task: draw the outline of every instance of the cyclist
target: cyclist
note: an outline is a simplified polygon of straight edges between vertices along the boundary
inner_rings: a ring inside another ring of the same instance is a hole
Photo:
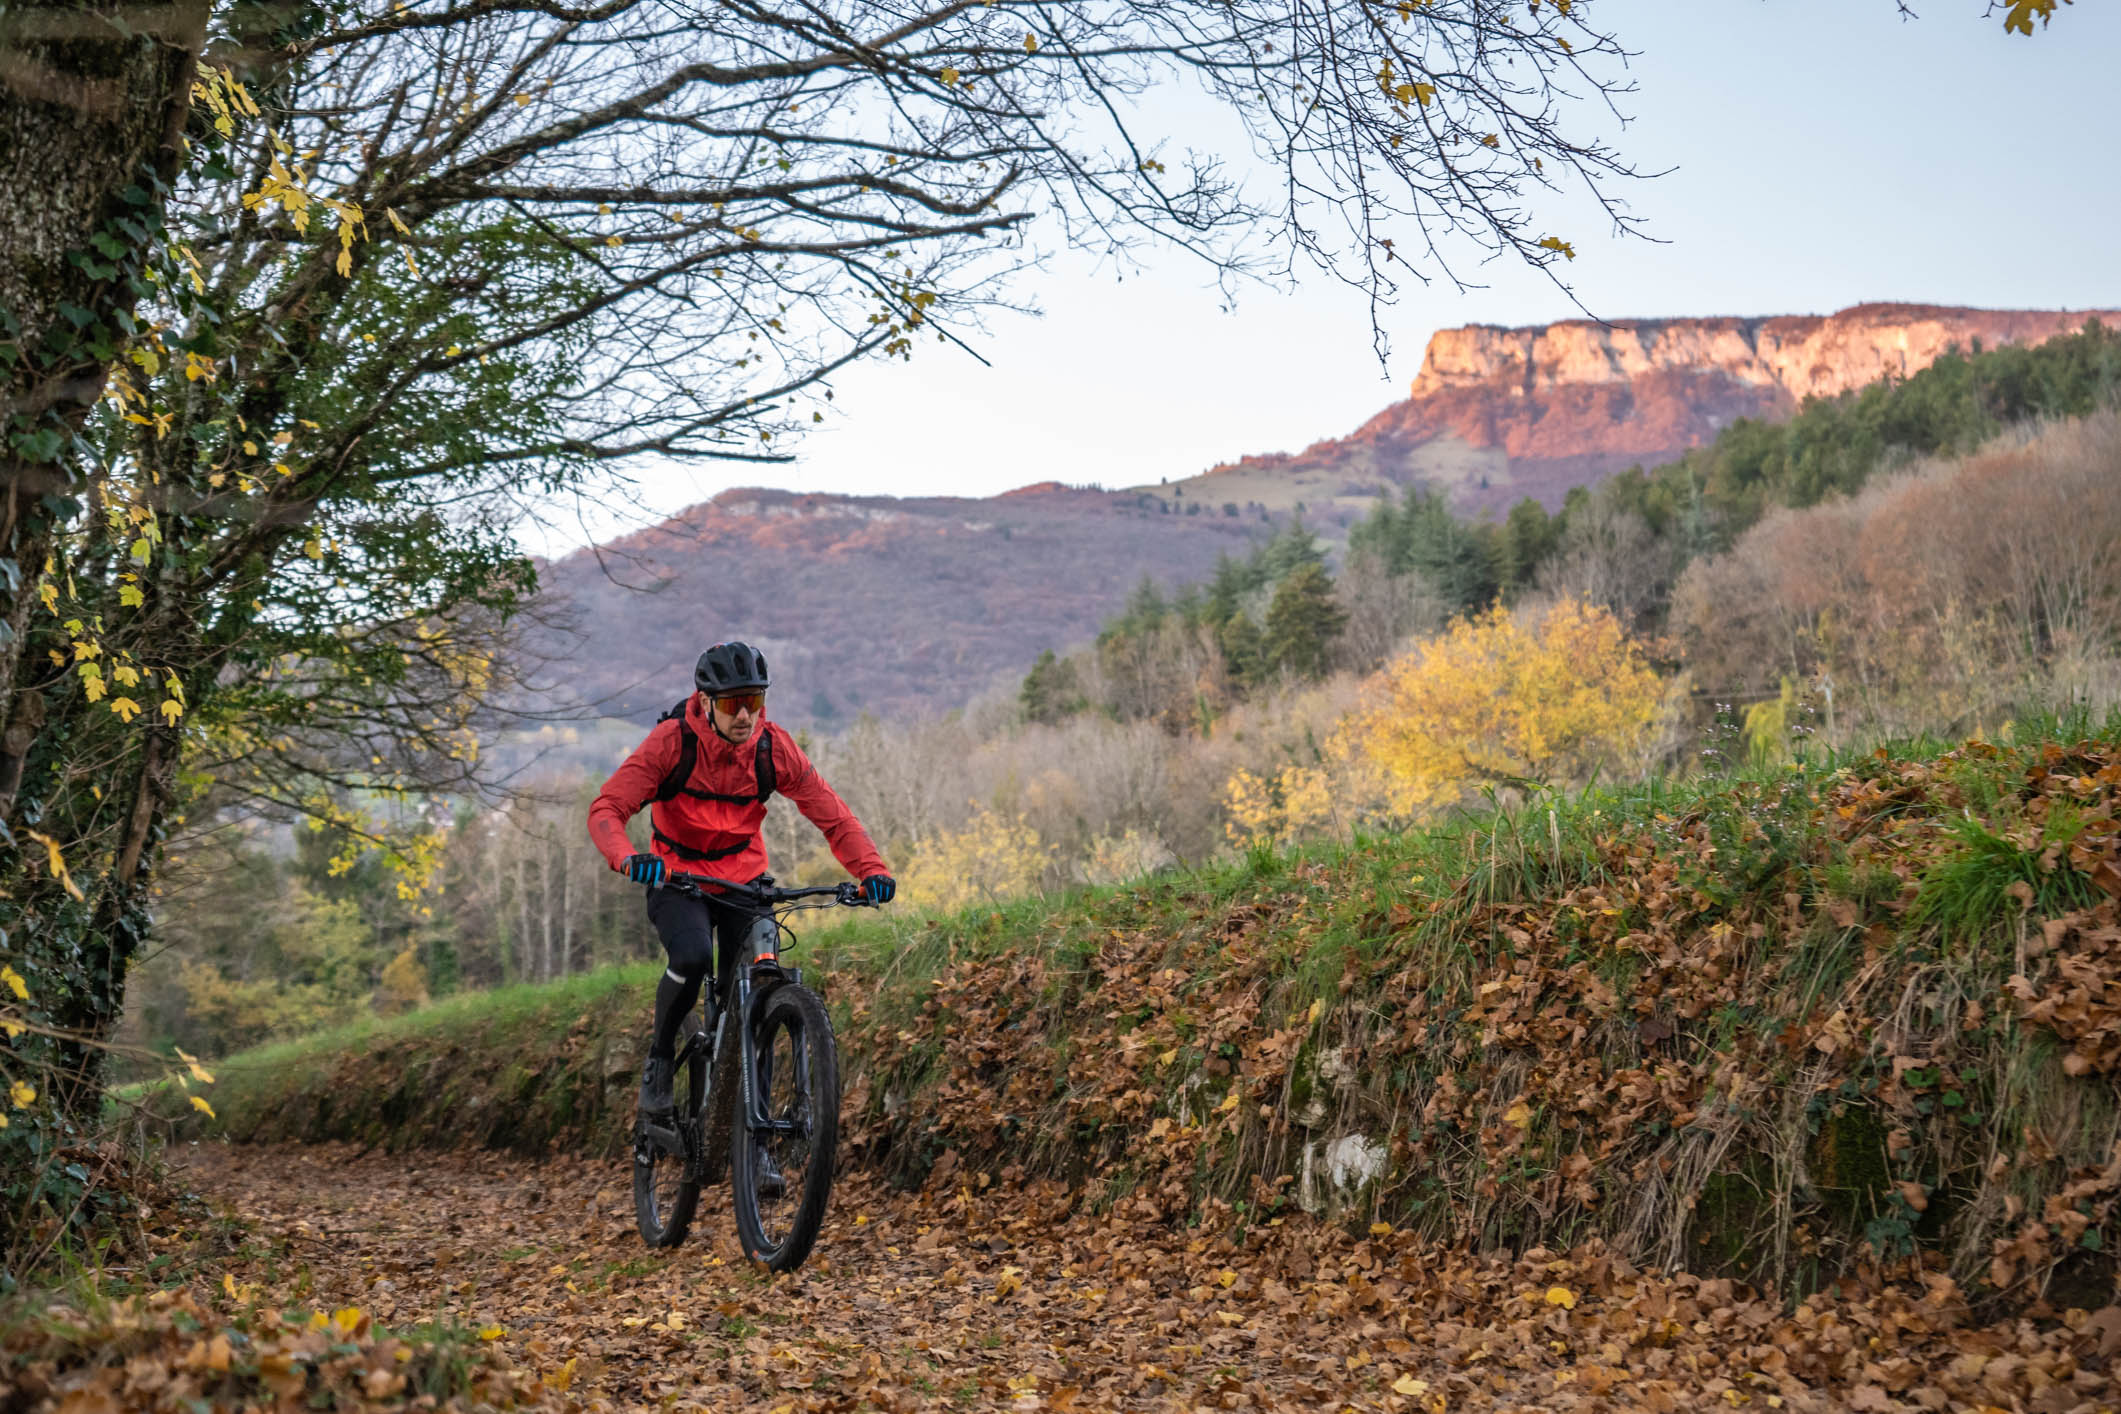
[[[696,661],[695,692],[664,716],[607,781],[588,811],[588,832],[613,869],[649,886],[647,912],[666,949],[669,964],[657,988],[653,1034],[638,1099],[644,1115],[671,1113],[677,1032],[696,1001],[710,965],[716,974],[715,1003],[726,1003],[739,949],[754,915],[740,907],[656,888],[673,870],[751,881],[765,873],[768,860],[761,833],[769,795],[784,794],[822,832],[836,860],[860,882],[868,903],[888,902],[896,884],[867,832],[790,736],[764,717],[769,670],[762,654],[742,641],[709,647]],[[651,805],[652,847],[637,853],[626,835],[626,823],[645,805]]]

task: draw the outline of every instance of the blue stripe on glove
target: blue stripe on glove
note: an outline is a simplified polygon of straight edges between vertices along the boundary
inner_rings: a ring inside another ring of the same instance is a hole
[[[627,857],[622,866],[623,871],[630,881],[654,887],[663,883],[666,876],[666,866],[660,858],[650,853],[635,853]]]
[[[872,905],[879,905],[890,901],[895,896],[895,881],[891,876],[883,874],[866,877],[862,882],[865,899]]]

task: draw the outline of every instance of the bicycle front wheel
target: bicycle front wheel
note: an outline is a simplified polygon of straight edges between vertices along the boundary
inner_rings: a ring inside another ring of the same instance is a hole
[[[837,1055],[829,1017],[821,1000],[806,988],[790,982],[775,988],[758,1008],[754,1036],[759,1072],[756,1078],[767,1122],[764,1129],[752,1129],[748,1116],[733,1135],[732,1163],[737,1230],[746,1256],[776,1272],[794,1271],[808,1257],[822,1223],[834,1175],[839,1105]]]

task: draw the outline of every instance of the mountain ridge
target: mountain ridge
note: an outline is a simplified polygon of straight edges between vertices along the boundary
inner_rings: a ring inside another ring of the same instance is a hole
[[[1349,433],[1294,452],[1250,457],[1156,485],[1110,490],[1045,480],[988,497],[891,497],[734,487],[656,524],[543,565],[546,614],[573,627],[539,627],[532,650],[567,665],[573,691],[598,712],[645,722],[682,690],[700,645],[732,636],[759,642],[776,664],[776,716],[795,725],[839,726],[861,711],[891,717],[946,711],[1019,678],[1039,653],[1088,640],[1145,576],[1169,587],[1206,578],[1221,553],[1241,553],[1296,514],[1332,541],[1391,491],[1419,487],[1444,492],[1462,513],[1498,512],[1525,495],[1556,508],[1569,490],[1635,464],[1656,465],[1708,441],[1737,418],[1787,417],[1804,400],[1919,371],[1950,347],[2043,341],[2097,318],[2121,323],[2121,310],[2031,311],[1875,303],[1824,315],[1574,321],[1538,326],[1469,325],[1435,334],[1408,395]],[[649,632],[599,635],[586,653],[592,625],[648,622]]]

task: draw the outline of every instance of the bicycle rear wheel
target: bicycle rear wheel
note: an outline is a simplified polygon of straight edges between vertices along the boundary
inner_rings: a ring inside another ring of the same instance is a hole
[[[709,1063],[703,1036],[691,1038],[680,1050],[675,1085],[676,1113],[663,1125],[636,1119],[633,1182],[638,1232],[650,1248],[672,1248],[683,1242],[696,1212],[701,1185],[697,1157],[701,1133],[701,1116]]]
[[[839,1099],[836,1047],[824,1003],[807,988],[791,983],[776,987],[759,1008],[755,1036],[767,1129],[753,1131],[746,1122],[735,1129],[732,1157],[738,1233],[746,1255],[776,1272],[794,1271],[810,1254],[823,1219],[834,1175]]]

